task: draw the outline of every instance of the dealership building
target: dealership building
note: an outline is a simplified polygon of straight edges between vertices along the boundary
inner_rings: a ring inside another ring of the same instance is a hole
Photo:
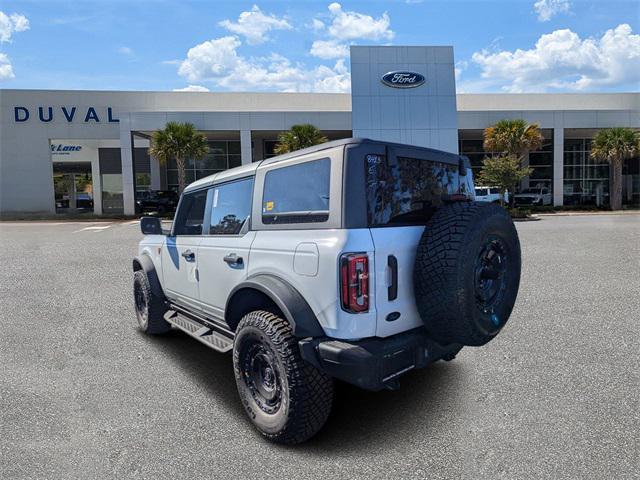
[[[328,138],[363,137],[424,146],[467,155],[477,171],[484,157],[482,130],[501,119],[521,119],[539,124],[545,142],[539,151],[531,152],[525,160],[534,171],[520,188],[543,188],[551,192],[553,205],[608,204],[610,184],[609,166],[590,159],[590,141],[600,129],[622,126],[640,130],[640,93],[540,94],[456,94],[453,47],[351,47],[351,94],[299,93],[139,92],[101,91],[0,90],[0,214],[35,212],[91,212],[107,215],[136,213],[136,198],[148,191],[177,189],[176,163],[161,164],[148,155],[149,137],[169,121],[190,122],[208,138],[210,150],[206,158],[188,161],[187,180],[192,181],[219,171],[273,156],[278,134],[296,124],[309,123],[321,129]],[[623,169],[623,205],[640,205],[640,157],[625,162]]]

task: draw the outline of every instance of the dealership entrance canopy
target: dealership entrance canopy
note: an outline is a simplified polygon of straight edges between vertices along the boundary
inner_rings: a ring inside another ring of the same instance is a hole
[[[0,90],[0,212],[93,212],[97,214],[135,214],[137,200],[147,192],[177,188],[176,163],[161,164],[147,153],[150,135],[170,121],[190,122],[209,139],[209,154],[203,159],[187,162],[188,182],[228,168],[273,156],[278,133],[296,124],[309,123],[321,129],[329,139],[356,136],[426,146],[467,155],[477,172],[485,155],[482,144],[482,130],[501,119],[522,119],[539,124],[546,141],[540,150],[529,154],[527,161],[533,172],[521,187],[545,188],[552,193],[554,205],[608,203],[610,168],[589,158],[590,141],[599,129],[621,126],[640,129],[640,93],[554,94],[456,94],[453,47],[351,47],[352,94],[74,91],[33,90]],[[625,162],[623,173],[623,204],[640,204],[640,158]]]

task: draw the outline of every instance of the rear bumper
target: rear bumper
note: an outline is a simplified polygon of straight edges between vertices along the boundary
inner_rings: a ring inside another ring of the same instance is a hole
[[[357,341],[348,341],[325,338],[310,338],[301,340],[299,344],[302,357],[307,361],[334,378],[350,383],[367,390],[381,390],[387,388],[397,388],[399,384],[398,379],[402,374],[414,369],[423,367],[439,359],[453,357],[463,346],[455,344],[443,346],[429,339],[421,328],[384,338],[370,338]]]

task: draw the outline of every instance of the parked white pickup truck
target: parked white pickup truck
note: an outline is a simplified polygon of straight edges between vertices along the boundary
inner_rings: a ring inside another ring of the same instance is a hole
[[[496,187],[476,186],[475,191],[476,201],[480,202],[499,203],[502,196],[500,192],[500,188]],[[504,204],[508,204],[509,198],[509,194],[507,190],[504,195]]]

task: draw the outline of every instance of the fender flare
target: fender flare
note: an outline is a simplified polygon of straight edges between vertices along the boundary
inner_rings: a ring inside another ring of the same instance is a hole
[[[142,270],[146,273],[151,289],[154,295],[164,300],[165,296],[152,260],[148,255],[144,254],[133,258],[132,265],[134,272]]]
[[[257,290],[265,295],[275,303],[291,326],[295,336],[300,338],[325,336],[325,333],[313,311],[302,295],[291,285],[281,278],[268,274],[259,274],[248,278],[236,286],[230,293],[225,308],[225,315],[231,312],[230,308],[236,294],[240,293],[244,289]]]

